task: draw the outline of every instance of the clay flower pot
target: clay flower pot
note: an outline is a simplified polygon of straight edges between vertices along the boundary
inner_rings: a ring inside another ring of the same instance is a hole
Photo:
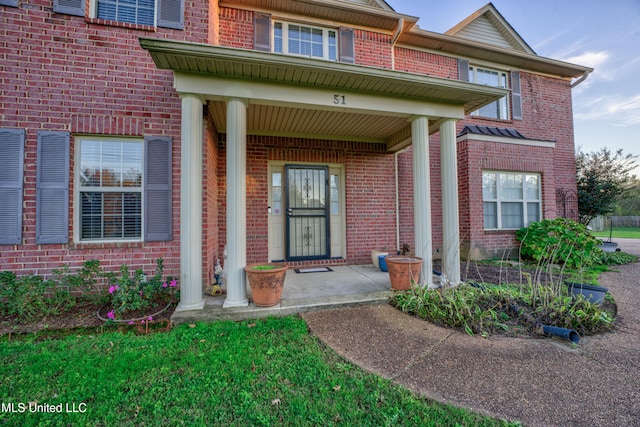
[[[251,289],[253,301],[256,306],[265,307],[269,307],[277,305],[280,301],[286,273],[288,268],[286,264],[268,263],[246,265],[245,269]]]
[[[397,290],[409,290],[412,285],[418,283],[420,276],[423,259],[415,256],[397,255],[392,255],[385,258],[389,274],[392,289]]]

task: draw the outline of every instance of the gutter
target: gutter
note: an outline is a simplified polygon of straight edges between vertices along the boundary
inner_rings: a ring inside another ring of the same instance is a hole
[[[404,24],[405,20],[401,17],[398,21],[398,26],[392,38],[391,43],[392,69],[396,70],[395,69],[395,46],[399,38],[402,33],[404,28]]]
[[[577,86],[581,83],[587,79],[590,74],[591,71],[585,71],[581,77],[577,80],[571,84],[571,88],[573,88]]]

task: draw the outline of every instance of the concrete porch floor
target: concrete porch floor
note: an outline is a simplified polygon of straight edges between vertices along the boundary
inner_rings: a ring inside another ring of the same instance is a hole
[[[385,304],[391,294],[388,273],[382,271],[372,265],[353,265],[351,266],[331,266],[332,272],[296,273],[292,267],[288,270],[285,280],[281,302],[277,306],[267,308],[255,306],[252,302],[246,307],[222,308],[225,296],[215,296],[205,295],[205,307],[201,310],[175,312],[171,319],[173,324],[190,323],[200,321],[225,320],[240,320],[258,318],[270,316],[284,316],[312,310],[350,306],[365,304]],[[247,293],[251,302],[251,291],[247,283]]]

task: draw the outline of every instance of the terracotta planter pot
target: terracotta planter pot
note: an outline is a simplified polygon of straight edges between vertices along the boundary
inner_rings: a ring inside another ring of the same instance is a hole
[[[413,283],[418,283],[420,276],[423,259],[422,258],[413,256],[395,255],[393,256],[387,256],[385,260],[387,264],[392,289],[397,290],[409,290]]]
[[[256,306],[265,307],[270,307],[276,305],[280,302],[285,276],[288,268],[285,264],[267,263],[262,263],[258,264],[252,264],[245,267],[252,294],[253,301]]]

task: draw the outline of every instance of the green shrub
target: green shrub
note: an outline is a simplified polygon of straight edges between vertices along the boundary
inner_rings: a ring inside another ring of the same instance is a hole
[[[172,301],[178,292],[177,287],[177,280],[170,277],[164,278],[163,273],[164,269],[163,264],[163,259],[161,257],[156,261],[157,265],[155,275],[148,279],[142,270],[138,269],[131,275],[127,266],[122,264],[120,271],[120,276],[116,278],[108,290],[110,297],[110,306],[111,310],[107,312],[107,318],[113,320],[125,318],[132,312],[141,312],[157,304],[166,304]]]
[[[464,284],[454,288],[431,290],[425,287],[414,287],[407,291],[397,292],[391,300],[391,304],[401,310],[438,325],[461,330],[471,335],[478,334],[485,336],[499,332],[514,333],[523,329],[535,331],[540,325],[548,325],[573,329],[582,335],[589,335],[611,330],[615,319],[604,307],[591,303],[581,295],[575,297],[569,296],[566,287],[545,286],[530,283],[521,285],[491,285],[475,286]]]
[[[27,275],[18,277],[12,272],[5,271],[0,273],[0,315],[15,316],[18,321],[30,321],[52,315],[57,315],[69,309],[75,305],[75,300],[67,290],[56,286],[54,282],[46,280],[36,275]]]
[[[592,236],[584,225],[565,218],[559,218],[551,220],[545,220],[531,223],[527,228],[522,228],[516,232],[516,237],[521,243],[520,254],[525,258],[533,259],[539,262],[554,264],[562,264],[569,268],[580,268],[589,266],[597,263],[602,252],[599,248],[600,240]]]
[[[602,251],[598,257],[597,264],[602,265],[622,265],[637,262],[638,258],[637,256],[629,254],[622,252],[606,252]]]

